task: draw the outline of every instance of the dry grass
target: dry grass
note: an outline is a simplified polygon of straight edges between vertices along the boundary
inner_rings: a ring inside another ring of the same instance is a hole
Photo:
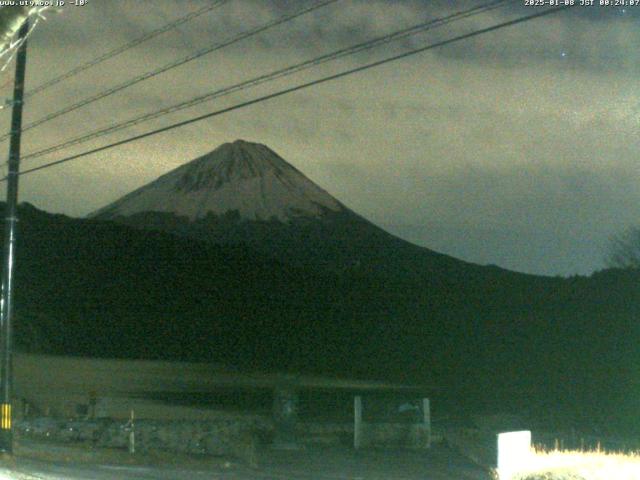
[[[599,451],[536,451],[532,453],[529,464],[521,466],[516,473],[511,476],[509,480],[640,480],[640,452],[632,453],[618,453]]]

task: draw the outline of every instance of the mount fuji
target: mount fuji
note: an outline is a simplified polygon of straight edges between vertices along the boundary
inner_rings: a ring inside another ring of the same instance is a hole
[[[99,218],[129,217],[144,212],[158,212],[169,213],[192,222],[201,220],[208,215],[224,215],[234,211],[242,220],[257,221],[277,220],[283,222],[289,222],[300,217],[320,218],[328,212],[340,212],[346,210],[343,205],[274,152],[264,145],[239,140],[233,143],[224,144],[215,150],[170,172],[147,185],[136,190],[110,205],[90,215]]]
[[[288,263],[318,266],[340,271],[356,269],[372,273],[424,276],[427,269],[432,274],[445,268],[447,275],[453,270],[478,271],[484,268],[411,244],[384,231],[348,208],[265,145],[238,140],[232,143],[226,143],[209,153],[175,169],[89,215],[92,219],[113,221],[142,229],[159,230],[219,244],[245,244],[262,253]]]

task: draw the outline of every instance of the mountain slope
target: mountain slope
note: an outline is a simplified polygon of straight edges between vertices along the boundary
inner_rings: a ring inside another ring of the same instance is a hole
[[[264,145],[239,140],[221,146],[212,152],[180,167],[93,213],[88,217],[103,220],[111,220],[138,228],[161,230],[218,244],[244,244],[287,263],[318,266],[335,271],[354,270],[377,274],[418,278],[457,275],[482,275],[484,268],[417,246],[393,236],[350,210]],[[503,271],[508,276],[516,275]]]

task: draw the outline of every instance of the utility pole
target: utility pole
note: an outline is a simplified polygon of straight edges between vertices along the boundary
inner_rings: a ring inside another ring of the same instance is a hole
[[[7,180],[7,193],[5,218],[4,257],[2,277],[2,288],[0,306],[0,452],[13,453],[12,409],[12,336],[14,271],[15,253],[19,170],[21,130],[22,124],[23,97],[25,82],[27,36],[29,28],[29,23],[27,19],[20,28],[19,37],[23,41],[17,53],[11,126],[11,132]]]

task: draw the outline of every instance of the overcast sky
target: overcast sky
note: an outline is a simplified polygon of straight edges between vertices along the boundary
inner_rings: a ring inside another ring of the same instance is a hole
[[[353,210],[392,232],[415,243],[474,262],[528,272],[554,275],[587,274],[602,268],[608,236],[640,222],[640,170],[638,166],[640,102],[640,7],[618,8],[581,7],[493,32],[260,104],[21,178],[20,198],[48,211],[82,217],[170,170],[229,141],[240,138],[266,144]],[[61,141],[357,42],[482,3],[473,1],[343,0],[194,61],[25,133],[23,155]],[[26,90],[214,0],[90,0],[84,7],[66,6],[39,24],[30,39]],[[104,89],[313,2],[298,0],[232,0],[218,9],[66,81],[25,103],[25,124]],[[507,7],[439,28],[418,36],[204,104],[45,158],[24,162],[23,169],[132,135],[412,48],[540,10],[522,1],[512,1]],[[12,65],[0,75],[2,98],[11,95]],[[3,130],[8,128],[9,112],[0,113]]]

